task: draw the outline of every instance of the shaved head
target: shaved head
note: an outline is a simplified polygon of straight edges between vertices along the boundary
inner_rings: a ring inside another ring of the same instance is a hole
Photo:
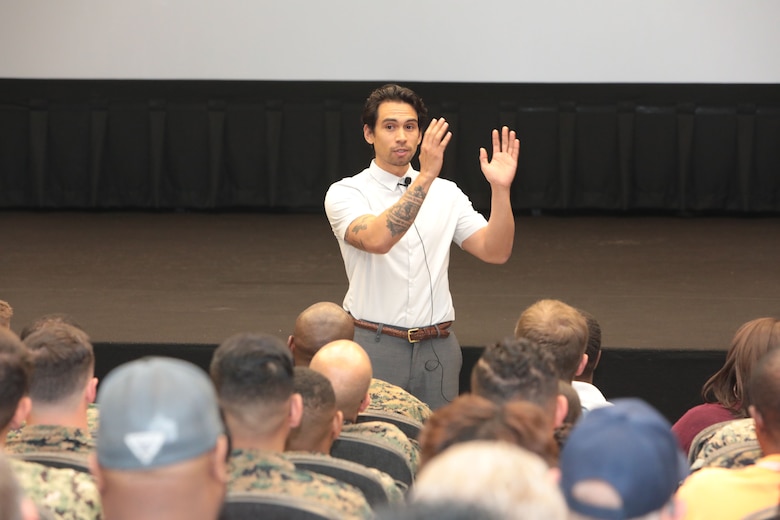
[[[319,302],[310,306],[300,313],[296,320],[293,334],[288,341],[293,354],[296,366],[307,366],[318,350],[326,344],[338,340],[352,340],[354,336],[354,322],[352,317],[340,306],[332,302]]]
[[[310,364],[310,368],[322,374],[329,379],[333,387],[336,397],[337,407],[343,412],[345,420],[355,421],[359,412],[367,406],[368,391],[372,377],[372,366],[368,355],[360,345],[351,340],[337,340],[322,347],[313,357]]]

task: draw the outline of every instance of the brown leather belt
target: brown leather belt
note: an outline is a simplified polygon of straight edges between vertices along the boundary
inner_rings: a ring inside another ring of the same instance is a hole
[[[406,340],[410,343],[416,343],[424,340],[448,337],[450,333],[448,329],[452,325],[453,321],[443,322],[435,325],[405,329],[393,327],[388,325],[380,324],[353,318],[355,326],[361,328],[375,332],[379,331],[383,334]]]

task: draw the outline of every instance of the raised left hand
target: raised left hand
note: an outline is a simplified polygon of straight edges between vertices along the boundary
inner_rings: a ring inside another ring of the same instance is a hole
[[[482,172],[488,182],[493,186],[510,187],[516,172],[520,146],[519,141],[514,130],[510,131],[508,127],[504,126],[501,130],[501,134],[499,137],[499,131],[494,129],[492,133],[493,155],[491,160],[488,160],[488,154],[486,148],[480,148],[480,153],[479,158]]]

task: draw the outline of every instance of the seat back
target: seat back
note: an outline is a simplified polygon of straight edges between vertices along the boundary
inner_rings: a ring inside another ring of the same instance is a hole
[[[413,419],[396,413],[373,410],[366,410],[358,415],[357,420],[358,423],[378,421],[391,423],[398,427],[409,439],[418,440],[420,432],[423,426],[419,421]]]
[[[17,459],[40,464],[50,467],[59,468],[66,468],[89,474],[90,472],[86,455],[69,452],[63,452],[59,453],[53,452],[27,452],[29,453],[11,454],[8,455]]]
[[[378,476],[370,471],[368,467],[349,460],[326,456],[322,457],[312,454],[300,452],[286,452],[285,457],[294,463],[297,468],[329,476],[335,479],[353,486],[357,488],[362,492],[372,509],[389,502],[389,496]]]
[[[321,504],[298,497],[271,493],[254,492],[250,493],[229,493],[226,498],[218,520],[255,520],[259,519],[270,520],[337,520],[341,517],[337,511]]]
[[[405,455],[392,447],[377,440],[354,434],[343,432],[334,442],[331,449],[331,455],[336,458],[345,459],[369,467],[375,468],[388,474],[407,489],[413,484],[413,472],[410,464]]]

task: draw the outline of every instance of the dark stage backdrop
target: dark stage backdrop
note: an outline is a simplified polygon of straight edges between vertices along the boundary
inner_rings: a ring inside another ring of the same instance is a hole
[[[609,399],[624,397],[640,397],[652,404],[672,422],[676,421],[688,408],[701,403],[700,390],[704,382],[723,365],[726,351],[703,350],[689,351],[660,349],[603,349],[602,359],[596,372],[594,382]],[[96,376],[102,380],[110,370],[121,364],[144,356],[155,355],[171,356],[192,362],[207,371],[213,352],[217,345],[197,344],[101,343],[94,344],[96,360]],[[469,391],[469,376],[483,349],[478,347],[463,347],[463,366],[460,377],[461,392]]]
[[[376,83],[304,81],[46,80],[0,79],[0,208],[68,208],[177,209],[244,208],[306,211],[320,208],[329,183],[365,168],[372,154],[362,138],[360,112],[364,100]],[[457,182],[480,210],[489,206],[489,187],[478,170],[478,148],[490,146],[489,131],[502,124],[518,129],[521,140],[521,161],[512,194],[515,209],[636,211],[651,210],[678,212],[703,211],[756,213],[780,211],[780,87],[776,84],[524,84],[408,83],[425,98],[432,115],[448,118],[455,136],[448,149],[442,175]]]

